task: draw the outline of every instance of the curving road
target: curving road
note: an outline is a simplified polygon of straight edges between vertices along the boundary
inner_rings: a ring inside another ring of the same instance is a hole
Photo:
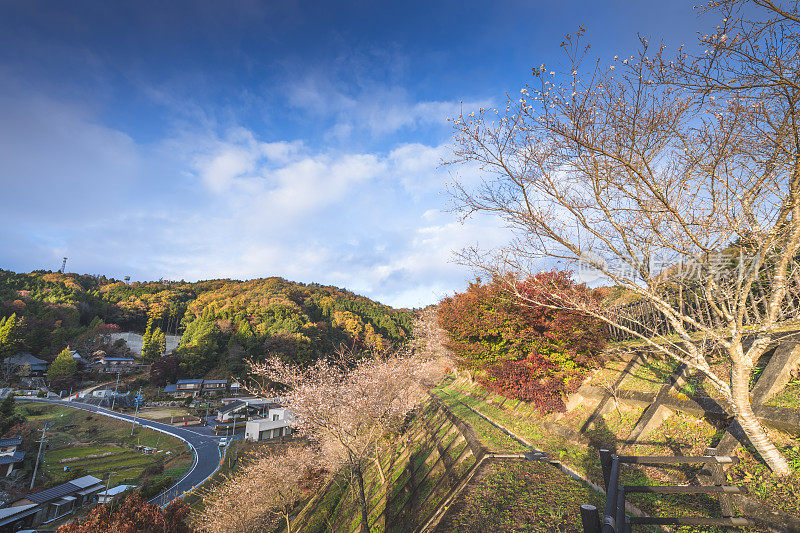
[[[165,505],[174,499],[180,497],[186,492],[201,484],[216,472],[220,465],[224,450],[218,445],[220,437],[212,436],[195,431],[187,427],[177,427],[136,417],[136,424],[145,427],[170,435],[187,443],[193,452],[194,458],[192,465],[180,481],[150,501],[161,505]],[[16,396],[15,400],[22,401],[55,404],[96,413],[132,423],[134,418],[132,415],[123,414],[100,407],[74,402],[50,399],[24,397]]]

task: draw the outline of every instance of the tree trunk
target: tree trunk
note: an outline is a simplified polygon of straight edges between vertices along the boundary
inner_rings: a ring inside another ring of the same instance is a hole
[[[788,475],[792,472],[791,468],[784,457],[771,441],[763,427],[756,417],[751,405],[749,381],[753,365],[734,363],[732,369],[732,392],[733,406],[736,418],[753,446],[775,475],[784,476]]]
[[[365,492],[362,468],[361,462],[359,460],[355,465],[355,474],[357,479],[359,491],[359,502],[361,510],[361,529],[362,533],[369,533],[369,526],[367,504]]]
[[[287,533],[291,533],[291,529],[290,516],[287,512],[284,516],[285,516],[286,523],[287,529]]]
[[[382,485],[386,483],[386,478],[383,471],[379,456],[379,449],[378,442],[376,439],[375,444],[375,452],[374,461],[378,469],[380,476]]]

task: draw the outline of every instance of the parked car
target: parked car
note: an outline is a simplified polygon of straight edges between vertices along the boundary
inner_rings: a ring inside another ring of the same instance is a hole
[[[228,437],[222,437],[219,442],[218,444],[220,447],[227,446],[229,439]]]

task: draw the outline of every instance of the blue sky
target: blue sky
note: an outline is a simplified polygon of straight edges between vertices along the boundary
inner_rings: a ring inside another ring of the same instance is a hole
[[[696,32],[711,21],[698,19],[691,2],[594,1],[396,2],[215,1],[132,2],[0,0],[0,213],[0,267],[20,271],[59,268],[62,256],[69,256],[68,271],[145,279],[251,278],[278,275],[294,280],[338,285],[397,306],[422,306],[462,288],[473,273],[452,261],[452,251],[474,243],[491,248],[509,237],[496,221],[475,218],[462,223],[449,211],[444,185],[456,170],[439,166],[451,151],[452,133],[445,120],[460,110],[501,103],[528,81],[531,67],[559,62],[561,38],[584,24],[594,55],[607,59],[634,51],[638,32],[672,46],[694,42]],[[480,178],[478,169],[461,168],[458,177],[468,181]]]

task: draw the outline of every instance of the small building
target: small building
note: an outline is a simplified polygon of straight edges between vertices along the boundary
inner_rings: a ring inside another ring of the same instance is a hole
[[[109,489],[109,490],[98,493],[98,503],[103,504],[107,503],[113,500],[115,497],[120,495],[128,490],[136,487],[136,485],[127,485],[123,484]]]
[[[15,437],[13,438],[4,438],[0,439],[0,472],[5,472],[4,474],[6,477],[12,473],[17,465],[19,465],[24,460],[25,452],[16,448],[22,444],[22,438]]]
[[[80,355],[75,349],[71,351],[73,359],[80,365],[84,366],[89,364],[89,361]]]
[[[17,505],[0,509],[0,530],[7,531],[18,531],[20,527],[32,526],[36,515],[39,510],[38,505],[34,503],[27,503],[29,504]]]
[[[94,500],[97,493],[103,489],[102,481],[94,476],[87,475],[63,484],[31,494],[11,504],[9,508],[30,506],[32,504],[36,507],[27,507],[23,517],[17,516],[13,522],[8,522],[9,525],[13,524],[18,526],[25,525],[36,526],[49,523],[71,514],[75,510]]]
[[[133,358],[123,357],[113,357],[103,356],[91,364],[92,368],[100,372],[109,373],[128,373],[137,370],[138,366]]]
[[[24,369],[28,369],[30,375],[40,376],[47,372],[48,362],[38,358],[29,353],[25,352],[23,353],[19,353],[13,356],[6,358],[3,363],[7,370],[18,374]]]
[[[164,388],[163,392],[166,394],[173,394],[177,393],[177,384],[167,384]]]
[[[245,431],[245,439],[256,442],[291,435],[292,431],[291,426],[295,418],[290,411],[282,407],[278,407],[269,410],[265,418],[247,421]]]
[[[201,389],[203,393],[210,392],[225,392],[228,383],[226,379],[222,380],[209,380],[207,379],[202,381],[202,389]]]

